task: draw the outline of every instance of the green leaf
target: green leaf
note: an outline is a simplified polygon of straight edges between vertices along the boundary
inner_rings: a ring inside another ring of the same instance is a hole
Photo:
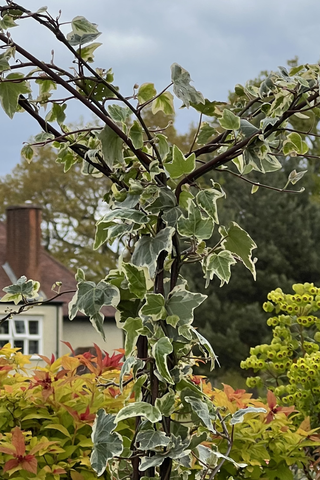
[[[256,274],[255,265],[252,259],[252,250],[256,248],[257,246],[248,233],[244,230],[236,223],[232,221],[231,226],[228,230],[223,229],[219,230],[222,235],[223,236],[227,235],[227,237],[222,243],[223,247],[228,250],[240,257],[245,266],[250,270],[255,280]]]
[[[67,428],[60,424],[48,424],[50,425],[46,425],[42,428],[49,429],[51,429],[59,431],[64,435],[68,437],[71,437],[70,433],[67,429]]]
[[[241,131],[246,138],[250,137],[258,133],[259,133],[259,129],[253,125],[248,121],[244,119],[240,119],[240,125]]]
[[[44,119],[48,122],[52,122],[57,121],[58,125],[64,124],[65,119],[66,117],[65,113],[64,113],[67,107],[67,104],[61,105],[54,103],[51,110],[48,113]]]
[[[283,150],[284,155],[287,155],[291,153],[296,153],[302,155],[306,154],[307,153],[309,148],[307,142],[303,141],[299,133],[294,132],[288,135],[288,140],[284,143]]]
[[[70,320],[74,319],[79,311],[88,316],[91,322],[96,329],[102,336],[105,340],[105,335],[103,327],[104,315],[100,311],[103,306],[111,306],[115,308],[120,301],[120,294],[118,288],[102,280],[97,285],[93,282],[85,281],[78,283],[76,293],[69,304],[69,316]]]
[[[80,56],[85,62],[92,63],[94,60],[94,56],[93,54],[96,49],[100,46],[102,45],[102,43],[96,42],[95,43],[91,43],[91,44],[87,46],[77,50],[77,52]]]
[[[237,263],[233,256],[231,252],[227,250],[223,250],[217,254],[213,253],[207,258],[203,264],[203,269],[205,273],[206,283],[206,288],[208,287],[210,280],[212,280],[215,274],[220,280],[220,287],[229,282],[231,275],[231,266]]]
[[[78,16],[74,18],[73,19],[71,23],[72,29],[74,33],[80,35],[99,32],[97,31],[97,25],[90,22],[84,17],[82,16]]]
[[[214,227],[214,220],[210,217],[203,217],[199,208],[197,208],[195,204],[192,200],[188,200],[188,217],[181,216],[178,221],[177,226],[178,231],[181,236],[189,238],[197,238],[199,241],[211,238]]]
[[[166,136],[162,134],[156,134],[155,137],[157,140],[157,147],[162,160],[164,160],[169,152],[170,148]]]
[[[207,215],[213,219],[215,223],[219,223],[218,215],[217,210],[217,200],[220,198],[225,197],[225,192],[221,188],[219,184],[217,184],[221,190],[215,189],[209,189],[202,190],[197,194],[196,199],[197,204],[205,211]]]
[[[169,388],[169,392],[168,392],[161,397],[156,399],[155,404],[155,406],[159,409],[163,416],[168,417],[174,412],[175,408],[175,392]]]
[[[217,112],[219,112],[219,106],[225,105],[227,103],[223,102],[210,101],[207,99],[205,99],[204,103],[200,103],[196,104],[190,101],[190,105],[196,110],[200,112],[204,115],[213,117],[217,115]]]
[[[138,298],[143,299],[148,289],[152,287],[152,283],[149,278],[147,282],[148,270],[144,267],[138,267],[130,263],[123,263],[122,268],[125,274],[128,284],[130,292],[137,296]]]
[[[150,276],[152,278],[154,277],[156,269],[156,263],[158,257],[162,251],[171,252],[172,248],[172,237],[176,231],[170,227],[166,227],[158,233],[155,237],[147,236],[142,236],[137,243],[135,250],[133,254],[131,262],[135,265],[140,266],[147,266],[149,270]]]
[[[97,39],[101,34],[101,32],[86,34],[81,35],[71,32],[67,34],[66,38],[70,45],[73,46],[84,45],[93,41]]]
[[[152,112],[154,115],[158,112],[160,111],[164,113],[166,115],[174,115],[175,113],[174,107],[173,96],[170,92],[164,92],[152,102]]]
[[[136,223],[142,225],[148,223],[149,219],[146,215],[138,210],[133,209],[129,208],[119,208],[112,210],[102,217],[102,219],[98,221],[98,225],[100,222],[105,223],[111,222],[117,220],[125,220],[131,223]]]
[[[170,384],[175,384],[170,374],[167,363],[167,356],[173,352],[173,346],[168,337],[162,337],[156,342],[152,348],[152,353],[155,359],[157,369],[162,377]]]
[[[127,358],[126,358],[125,362],[122,365],[120,373],[120,377],[119,386],[121,394],[123,392],[123,388],[124,376],[130,374],[132,368],[136,366],[136,371],[140,370],[144,367],[145,363],[145,362],[141,360],[142,359],[135,357],[131,356]]]
[[[131,110],[127,107],[122,107],[116,104],[113,104],[108,106],[108,112],[111,117],[115,122],[122,123],[126,123],[126,122],[129,118],[131,114]]]
[[[93,444],[93,450],[90,459],[92,467],[97,473],[98,476],[102,475],[106,468],[108,461],[112,459],[113,457],[121,454],[123,450],[123,444],[121,436],[113,430],[116,428],[115,415],[107,414],[104,409],[99,409],[92,428],[92,434],[91,436]]]
[[[21,276],[15,283],[9,286],[3,288],[3,291],[7,293],[0,299],[1,302],[9,302],[13,301],[16,304],[23,300],[30,299],[37,297],[40,286],[39,282],[31,280],[27,280],[26,276]]]
[[[177,325],[180,319],[179,318],[177,315],[168,315],[166,319],[166,323],[174,327],[174,329]]]
[[[200,145],[205,145],[208,141],[216,132],[215,128],[212,127],[209,123],[205,122],[201,124],[201,126],[197,139],[197,143]]]
[[[123,163],[123,142],[121,138],[106,124],[102,131],[97,135],[100,140],[102,145],[102,152],[104,159],[108,166],[112,169],[114,163]]]
[[[249,413],[267,413],[266,409],[262,408],[250,407],[246,407],[248,408],[240,409],[233,414],[231,420],[230,419],[230,424],[233,425],[240,423],[242,423],[244,420],[244,416]]]
[[[195,329],[193,330],[199,341],[200,346],[200,350],[207,356],[211,359],[211,364],[210,371],[214,370],[215,362],[220,366],[218,359],[209,341],[203,336],[198,332],[199,331]]]
[[[223,128],[227,130],[239,130],[240,128],[240,117],[236,116],[234,113],[227,109],[223,109],[223,117],[218,120],[222,128]]]
[[[116,423],[126,419],[136,417],[144,417],[153,424],[161,420],[162,416],[160,411],[154,406],[148,403],[144,402],[135,402],[121,409],[118,413],[115,419]]]
[[[156,90],[153,83],[145,83],[140,86],[140,87],[137,93],[137,96],[139,104],[142,104],[146,102],[156,96]]]
[[[180,318],[179,325],[187,325],[192,323],[193,319],[193,313],[194,309],[198,307],[208,296],[197,293],[190,292],[186,290],[180,285],[173,288],[169,298],[166,303],[166,308],[169,315],[176,315]]]
[[[167,447],[170,442],[170,438],[163,432],[151,429],[143,431],[140,431],[137,436],[136,441],[139,445],[139,450],[151,450],[156,451],[160,447]]]
[[[307,172],[307,170],[298,172],[295,170],[294,170],[289,174],[288,178],[288,182],[289,182],[293,185],[295,185]]]
[[[225,455],[221,453],[216,450],[212,450],[209,448],[203,445],[199,445],[197,448],[199,453],[199,457],[201,461],[208,465],[213,467],[217,465],[217,459],[222,458],[230,462],[237,468],[244,468],[248,465],[245,463],[239,463],[235,462],[232,458]]]
[[[10,15],[5,14],[0,20],[0,29],[4,30],[14,27],[18,25],[14,20],[14,18]]]
[[[190,84],[191,80],[190,74],[186,70],[176,63],[171,65],[171,79],[173,83],[173,89],[174,93],[179,99],[183,101],[184,105],[189,109],[190,103],[197,104],[205,104],[205,100],[202,94],[198,91]]]
[[[129,136],[132,141],[134,148],[139,149],[143,148],[144,143],[143,142],[143,131],[141,126],[139,122],[135,120],[129,131]]]
[[[126,332],[125,341],[125,356],[130,356],[134,350],[136,345],[136,342],[140,334],[140,330],[143,328],[142,319],[140,318],[134,318],[130,317],[128,318],[127,318],[123,326],[123,328]]]
[[[165,460],[166,456],[165,454],[156,454],[151,457],[146,457],[148,456],[142,457],[139,467],[139,470],[142,472],[148,470],[148,469],[153,467],[160,466],[163,462]],[[150,480],[150,477],[145,477],[143,478],[148,478],[148,480]]]
[[[21,153],[22,157],[26,159],[28,163],[31,163],[33,156],[34,158],[35,151],[33,147],[31,145],[27,144],[26,146],[25,144],[21,150]]]
[[[165,302],[164,296],[160,294],[150,293],[146,293],[146,302],[141,309],[139,313],[140,315],[151,318],[154,322],[155,321],[162,319],[166,317]]]
[[[8,116],[12,119],[14,115],[18,110],[18,102],[20,94],[27,94],[31,92],[30,86],[27,80],[23,81],[24,75],[20,73],[12,73],[6,76],[4,83],[0,78],[0,101],[5,112]],[[18,82],[11,83],[10,80],[22,80]]]
[[[190,404],[192,408],[192,412],[196,414],[202,422],[209,430],[210,431],[215,434],[216,432],[214,428],[213,427],[208,407],[205,401],[199,399],[199,398],[195,397],[185,396],[184,401]]]

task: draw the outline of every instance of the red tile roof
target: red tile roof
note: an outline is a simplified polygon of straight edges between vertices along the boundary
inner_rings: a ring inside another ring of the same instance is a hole
[[[52,298],[55,294],[52,290],[53,284],[57,281],[62,282],[61,291],[70,290],[76,290],[76,282],[73,273],[62,264],[46,252],[44,248],[41,248],[40,265],[41,291],[45,294],[47,298]],[[6,286],[12,284],[12,282],[3,268],[3,265],[7,262],[6,253],[6,228],[4,222],[0,222],[0,298],[2,295],[2,289]],[[63,302],[63,314],[66,318],[68,315],[68,304],[73,296],[73,293],[69,293],[59,297],[54,301],[59,302]],[[102,312],[106,316],[104,317],[114,318],[114,309],[111,307],[103,307]],[[80,312],[78,316],[84,318],[84,316]]]

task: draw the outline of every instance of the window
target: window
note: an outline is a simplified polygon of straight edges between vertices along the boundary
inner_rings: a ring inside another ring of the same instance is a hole
[[[16,316],[0,325],[0,348],[9,343],[15,348],[20,348],[21,353],[25,354],[34,355],[41,354],[42,348],[42,317],[28,317]]]

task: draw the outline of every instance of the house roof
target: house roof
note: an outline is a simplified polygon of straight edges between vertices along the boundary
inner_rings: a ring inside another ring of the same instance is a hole
[[[62,283],[61,291],[76,291],[76,283],[73,272],[72,272],[48,253],[47,253],[43,247],[40,247],[39,264],[38,269],[40,276],[41,290],[48,299],[53,297],[55,294],[52,290],[53,284],[58,281]],[[11,270],[15,277],[19,277],[21,275],[16,275],[8,261],[7,250],[7,236],[6,225],[4,222],[0,222],[0,297],[3,288],[13,283],[12,281],[12,277],[9,272]],[[63,313],[64,317],[68,317],[68,304],[75,293],[71,292],[57,297],[52,303],[59,303],[63,302]],[[103,307],[102,312],[105,316],[114,318],[114,309],[111,307]],[[77,316],[84,318],[86,317],[79,312]],[[32,278],[35,280],[40,280],[37,278]]]

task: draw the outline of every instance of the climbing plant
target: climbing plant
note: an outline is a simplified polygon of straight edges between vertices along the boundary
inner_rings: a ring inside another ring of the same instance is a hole
[[[217,362],[212,346],[193,325],[193,312],[207,298],[203,294],[189,291],[182,272],[186,264],[200,262],[206,287],[216,275],[222,286],[230,280],[232,266],[239,262],[255,276],[255,260],[251,255],[257,244],[232,218],[227,225],[219,225],[218,208],[226,193],[214,178],[217,170],[252,184],[252,193],[263,187],[290,194],[299,192],[295,185],[305,172],[292,171],[283,188],[275,187],[264,181],[258,182],[250,177],[250,172],[270,173],[281,168],[280,158],[308,156],[307,132],[295,130],[289,120],[294,116],[303,119],[319,116],[319,65],[304,65],[271,73],[260,85],[237,85],[229,103],[208,100],[192,85],[189,73],[176,63],[171,66],[171,81],[159,93],[152,82],[133,86],[133,93],[119,92],[110,66],[93,66],[95,50],[102,46],[97,40],[100,34],[97,25],[80,16],[67,23],[60,14],[55,18],[44,7],[35,12],[8,0],[0,3],[0,103],[10,119],[18,112],[28,113],[43,130],[22,148],[22,155],[31,162],[36,150],[51,143],[58,151],[57,161],[67,171],[81,162],[83,175],[92,176],[105,185],[104,201],[109,209],[96,225],[95,250],[104,244],[125,246],[117,267],[97,283],[87,281],[81,268],[76,273],[77,290],[69,306],[70,321],[79,311],[88,316],[94,327],[104,336],[102,306],[114,306],[117,325],[125,332],[125,359],[120,374],[118,388],[123,391],[126,375],[131,372],[135,381],[133,389],[135,401],[127,404],[115,415],[100,408],[93,426],[91,463],[97,474],[109,478],[213,479],[225,461],[233,462],[229,455],[232,448],[234,425],[242,422],[245,416],[266,411],[261,407],[247,407],[224,419],[203,390],[191,380],[193,368],[198,362],[208,362],[212,369]],[[148,127],[143,117],[147,106],[154,115],[159,111],[169,116],[174,113],[174,96],[181,107],[195,109],[199,114],[199,125],[187,153],[167,141],[166,128]],[[48,61],[38,58],[28,46],[28,38],[21,44],[14,40],[14,28],[23,22],[38,23],[53,34],[53,40],[63,45],[70,59],[71,70],[56,64],[54,56]],[[2,301],[19,303],[17,313],[40,303],[38,280],[22,278],[6,289]],[[67,106],[74,99],[97,120],[91,125],[70,129],[67,120]],[[211,440],[217,436],[223,439],[221,450]],[[215,235],[217,239],[213,247],[208,241]],[[63,286],[56,286],[58,296],[63,290]],[[12,308],[2,322],[16,311]]]

